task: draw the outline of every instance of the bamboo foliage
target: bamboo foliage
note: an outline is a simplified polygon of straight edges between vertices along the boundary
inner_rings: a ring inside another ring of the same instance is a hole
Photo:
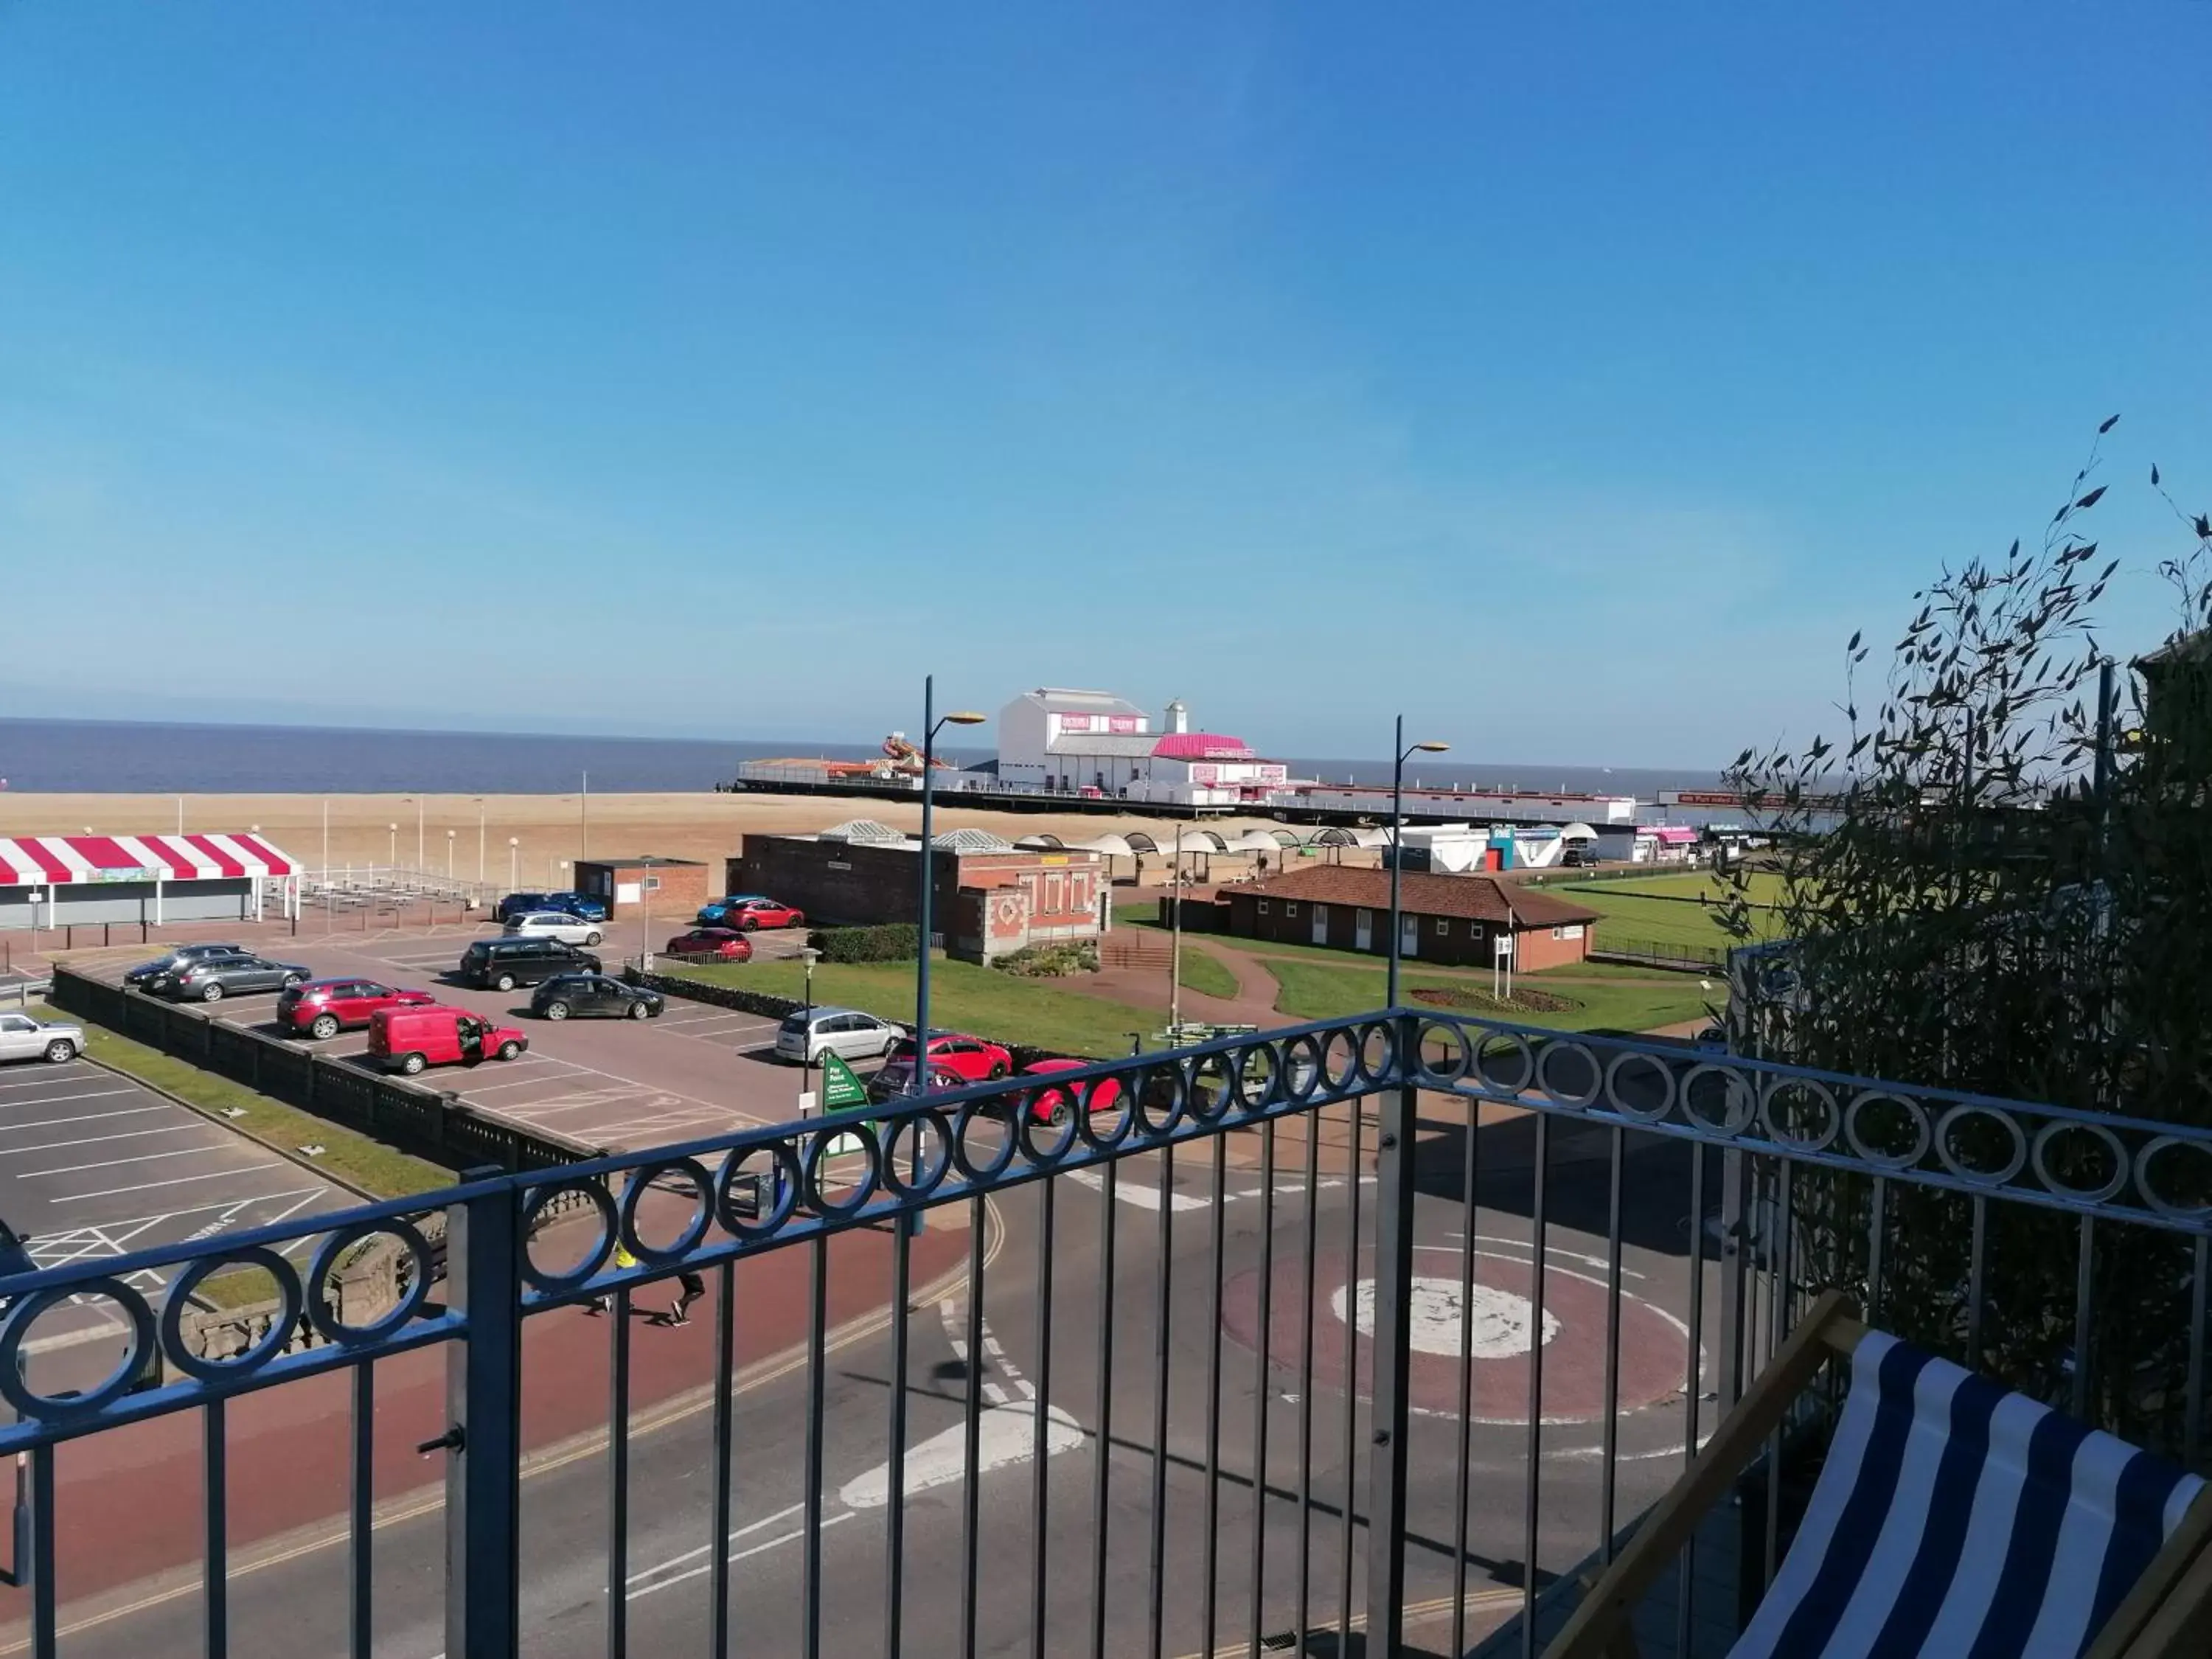
[[[1738,1010],[1738,1028],[1767,1055],[1812,1066],[2197,1126],[2212,1124],[2212,520],[2176,510],[2183,550],[2153,567],[2179,600],[2175,628],[2155,650],[2123,665],[2099,641],[2094,612],[2120,567],[2087,532],[2105,487],[2095,444],[2038,546],[1943,570],[1920,592],[1875,686],[1865,685],[1872,648],[1856,633],[1846,646],[1841,738],[1743,751],[1729,774],[1748,811],[1774,826],[1784,951],[1768,981],[1787,988]],[[1894,1329],[1978,1361],[2018,1386],[2063,1403],[2086,1364],[2094,1416],[2139,1438],[2179,1443],[2179,1382],[2186,1366],[2191,1258],[2185,1240],[1999,1203],[1986,1206],[1982,1297],[1972,1295],[1975,1206],[1948,1194],[1892,1190],[1883,1208],[1881,1283],[1870,1284],[1875,1233],[1870,1182],[1799,1175],[1798,1262],[1808,1285],[1848,1287]],[[2052,1170],[2071,1185],[2094,1190],[2113,1173],[2109,1149],[2082,1133],[2052,1143]],[[2170,1157],[2158,1171],[2170,1196],[2191,1202],[2212,1192],[2212,1170]],[[1988,1169],[2010,1155],[1996,1125],[1978,1125],[1954,1139],[1960,1157]],[[1729,871],[1722,924],[1741,940],[1752,938],[1748,871]],[[2078,1353],[2076,1280],[2087,1251],[2090,1343]],[[2155,467],[2150,486],[2172,507]]]

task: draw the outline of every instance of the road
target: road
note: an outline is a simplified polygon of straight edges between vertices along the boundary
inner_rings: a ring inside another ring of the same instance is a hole
[[[1265,1472],[1259,1634],[1293,1624],[1303,1554],[1315,1621],[1334,1620],[1349,1537],[1350,1606],[1362,1605],[1368,1439],[1360,1286],[1371,1272],[1346,1237],[1370,1231],[1371,1188],[1325,1158],[1310,1194],[1301,1169],[1279,1168],[1272,1200],[1251,1164],[1255,1136],[1240,1133],[1217,1207],[1209,1150],[1187,1147],[1164,1188],[1158,1154],[1127,1161],[1113,1184],[1058,1182],[1048,1240],[1040,1187],[1004,1195],[1005,1235],[983,1277],[980,1351],[969,1352],[967,1291],[912,1310],[908,1376],[910,1451],[902,1626],[910,1655],[963,1650],[963,1401],[971,1376],[984,1406],[977,1500],[975,1651],[1027,1651],[1033,1571],[1042,1569],[1047,1652],[1088,1652],[1097,1618],[1109,1653],[1150,1650],[1156,1605],[1164,1654],[1198,1652],[1208,1537],[1217,1560],[1218,1641],[1241,1648],[1253,1624],[1254,1470]],[[1477,1632],[1503,1615],[1525,1571],[1526,1381],[1533,1334],[1543,1334],[1542,1486],[1534,1510],[1539,1576],[1565,1571],[1594,1544],[1599,1504],[1605,1244],[1587,1218],[1604,1215],[1603,1137],[1559,1136],[1553,1149],[1542,1321],[1524,1299],[1534,1271],[1526,1133],[1513,1122],[1484,1128],[1474,1214],[1458,1193],[1460,1104],[1429,1098],[1437,1121],[1422,1146],[1408,1566],[1416,1641],[1440,1651],[1445,1630],[1435,1604],[1452,1590],[1460,1250],[1474,1233],[1477,1285],[1468,1566]],[[1683,1443],[1687,1165],[1676,1147],[1655,1143],[1632,1152],[1625,1249],[1620,1515],[1631,1516],[1672,1479]],[[822,1375],[820,1652],[883,1650],[890,1337],[881,1333],[837,1352]],[[748,1653],[805,1652],[808,1377],[803,1366],[759,1383],[739,1400],[735,1432],[732,1620]],[[713,1446],[703,1408],[635,1440],[624,1595],[631,1652],[704,1652]],[[588,1449],[532,1475],[524,1510],[526,1652],[560,1659],[606,1651],[608,1514],[605,1455]],[[233,1653],[296,1658],[343,1651],[343,1551],[325,1547],[283,1557],[232,1585]],[[376,1534],[377,1653],[424,1659],[442,1652],[443,1517],[433,1509],[397,1519]],[[191,1651],[198,1642],[196,1590],[179,1593],[78,1633],[70,1650],[86,1656]],[[1037,1390],[1046,1396],[1046,1527],[1032,1526]],[[1209,1437],[1208,1383],[1219,1332],[1218,1436]],[[1103,1596],[1092,1582],[1104,1444]],[[1169,1376],[1164,1441],[1155,1430],[1159,1355]],[[1215,1224],[1220,1225],[1222,1318],[1213,1320]],[[1218,1520],[1209,1528],[1207,1468],[1218,1459]],[[1309,1299],[1304,1246],[1310,1214],[1317,1242]],[[1304,1365],[1305,1310],[1312,1311],[1314,1366]],[[1313,1495],[1303,1548],[1297,1494]],[[1154,1595],[1154,1521],[1164,1576]],[[800,1276],[805,1255],[774,1257]]]

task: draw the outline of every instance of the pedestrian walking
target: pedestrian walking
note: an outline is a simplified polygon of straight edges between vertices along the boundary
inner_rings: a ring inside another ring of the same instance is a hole
[[[613,1250],[613,1266],[618,1271],[632,1268],[639,1265],[637,1259],[618,1237]],[[587,1314],[596,1316],[611,1311],[614,1300],[612,1292],[605,1292],[592,1298],[585,1309]]]
[[[689,1307],[706,1295],[706,1289],[702,1277],[696,1270],[686,1268],[678,1274],[679,1295],[668,1313],[666,1323],[672,1327],[688,1325],[690,1322]]]

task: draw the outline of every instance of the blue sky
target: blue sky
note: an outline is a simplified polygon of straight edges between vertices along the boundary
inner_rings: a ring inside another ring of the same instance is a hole
[[[2179,544],[2140,480],[2154,459],[2193,509],[2212,501],[2209,5],[2202,0],[1717,5],[879,4],[765,8],[689,0],[386,0],[377,6],[0,0],[0,714],[248,717],[702,735],[864,738],[915,724],[920,674],[984,708],[1033,684],[1103,684],[1291,754],[1379,750],[1397,708],[1474,760],[1692,765],[1823,722],[1853,627],[1883,643],[1936,566],[2039,534],[2100,419],[2118,410],[2098,531],[2137,574],[2107,611],[2115,642],[2148,644],[2167,624],[2149,566]]]

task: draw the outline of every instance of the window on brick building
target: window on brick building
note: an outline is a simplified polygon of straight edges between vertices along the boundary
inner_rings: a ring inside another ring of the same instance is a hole
[[[1449,932],[1449,923],[1448,919],[1440,917],[1435,922],[1435,933],[1439,936],[1448,935]]]
[[[1285,914],[1289,916],[1296,916],[1298,912],[1298,907],[1296,902],[1287,902],[1285,907]]]

